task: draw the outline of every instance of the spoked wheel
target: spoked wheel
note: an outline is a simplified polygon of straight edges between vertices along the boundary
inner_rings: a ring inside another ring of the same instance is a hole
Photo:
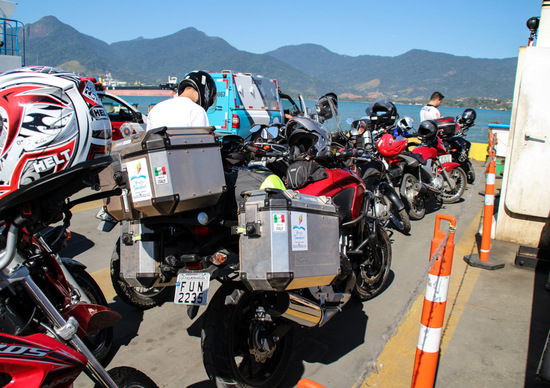
[[[412,220],[418,220],[422,219],[425,215],[426,211],[425,202],[424,196],[419,193],[415,187],[419,182],[416,177],[409,173],[405,173],[402,180],[401,189],[401,194],[408,212],[409,218]]]
[[[141,310],[146,310],[160,305],[166,301],[168,297],[174,293],[174,287],[170,286],[162,287],[152,287],[148,288],[144,287],[136,287],[129,285],[124,279],[120,277],[120,239],[119,239],[113,252],[110,265],[110,271],[113,287],[119,297],[128,304]]]
[[[391,243],[387,234],[383,228],[377,227],[376,237],[365,246],[362,262],[354,264],[354,268],[357,280],[354,290],[354,294],[363,301],[371,299],[380,293],[385,287],[390,272],[391,260]]]
[[[460,200],[464,192],[467,182],[467,178],[466,174],[462,168],[458,167],[448,173],[451,179],[455,182],[455,187],[452,191],[449,185],[445,180],[443,192],[441,196],[442,202],[446,204],[455,203]]]
[[[128,367],[117,367],[110,370],[108,372],[110,376],[119,388],[158,388],[154,381],[142,372],[134,368]],[[102,385],[96,384],[94,388],[103,387]]]
[[[92,351],[97,360],[105,367],[111,360],[114,355],[113,336],[113,327],[107,327],[94,334],[89,335],[83,338],[83,340],[88,348]],[[108,306],[107,302],[101,289],[92,277],[88,274],[84,268],[74,267],[68,267],[69,271],[91,302],[98,305]]]
[[[255,293],[242,290],[233,284],[224,284],[216,293],[207,309],[201,334],[201,341],[204,365],[209,378],[219,387],[276,387],[284,377],[290,356],[292,339],[292,326],[288,321],[271,317],[266,313],[269,308],[269,302],[265,297],[265,293]],[[283,329],[284,325],[288,325],[285,330],[279,330],[274,334],[275,329]]]

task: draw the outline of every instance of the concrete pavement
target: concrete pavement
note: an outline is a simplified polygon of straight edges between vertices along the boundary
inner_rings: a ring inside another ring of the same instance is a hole
[[[414,316],[415,303],[424,289],[425,274],[435,213],[430,213],[423,221],[413,222],[412,236],[393,235],[392,283],[380,296],[366,303],[352,302],[322,329],[298,329],[292,360],[285,383],[289,387],[295,385],[299,378],[308,377],[329,387],[349,387],[362,385],[367,371],[387,369],[380,361],[379,355],[399,334],[406,325],[407,317]],[[200,328],[202,308],[194,322],[188,319],[184,308],[170,303],[143,313],[130,308],[115,297],[112,306],[123,314],[123,321],[115,327],[119,352],[109,366],[130,365],[147,373],[162,387],[205,387],[210,386],[203,368],[200,347]],[[73,251],[86,264],[105,288],[106,294],[110,294],[107,268],[117,231],[106,234],[96,231],[95,210],[84,210],[75,214],[72,229],[77,239],[71,243]],[[478,182],[466,191],[463,202],[445,206],[438,211],[458,217],[456,240],[464,252],[474,249],[473,235],[477,229],[478,216],[482,206],[483,174],[478,165]],[[450,321],[454,326],[448,330],[446,338],[450,355],[456,341],[465,336],[462,332],[462,314],[468,319],[467,299],[456,303],[449,298],[449,306],[454,302],[455,310]],[[407,381],[404,385],[399,385],[397,379],[381,385],[379,377],[366,385],[387,386],[409,386],[412,361],[397,363]],[[397,352],[414,355],[420,313],[411,321],[412,347],[396,347]],[[449,386],[450,376],[460,370],[445,366],[445,352],[440,369],[441,386]],[[464,280],[466,275],[481,271],[457,266],[463,261],[456,251],[454,271]],[[88,387],[92,385],[84,378],[79,378],[76,387]],[[470,276],[468,286],[472,291],[477,285],[477,280]],[[465,283],[461,280],[455,286],[463,292]],[[456,299],[460,300],[464,293],[456,292]],[[459,351],[455,358],[461,359]],[[526,297],[518,293],[519,298]]]

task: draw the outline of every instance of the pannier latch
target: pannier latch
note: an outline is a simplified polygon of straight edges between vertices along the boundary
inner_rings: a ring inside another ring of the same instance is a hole
[[[260,223],[258,222],[247,222],[246,224],[245,235],[249,237],[259,237],[261,236],[260,229]]]

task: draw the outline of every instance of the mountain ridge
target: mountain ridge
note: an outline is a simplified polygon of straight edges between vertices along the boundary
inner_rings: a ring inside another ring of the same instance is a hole
[[[107,43],[83,33],[51,16],[46,16],[36,22],[25,26],[28,63],[64,67],[68,70],[94,75],[110,72],[115,78],[131,82],[138,80],[150,83],[165,82],[168,75],[181,75],[189,71],[200,68],[215,71],[224,69],[261,74],[278,80],[283,90],[312,96],[332,90],[338,93],[367,98],[382,96],[390,97],[423,98],[436,89],[451,97],[473,97],[508,98],[512,96],[517,58],[492,59],[467,57],[418,49],[413,49],[394,57],[371,55],[350,56],[336,53],[321,45],[309,43],[285,46],[262,54],[251,53],[234,47],[222,38],[210,36],[193,27],[187,27],[166,36],[154,38],[139,37],[131,40]]]

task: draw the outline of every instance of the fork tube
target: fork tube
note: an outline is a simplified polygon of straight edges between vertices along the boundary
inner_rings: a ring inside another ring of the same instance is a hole
[[[75,348],[87,358],[87,362],[86,369],[90,378],[105,387],[113,388],[117,388],[116,384],[111,378],[103,367],[97,360],[93,354],[79,337],[75,333],[69,341]],[[50,301],[29,275],[25,275],[21,280],[25,287],[52,322],[59,328],[67,324],[67,322],[52,304]]]

